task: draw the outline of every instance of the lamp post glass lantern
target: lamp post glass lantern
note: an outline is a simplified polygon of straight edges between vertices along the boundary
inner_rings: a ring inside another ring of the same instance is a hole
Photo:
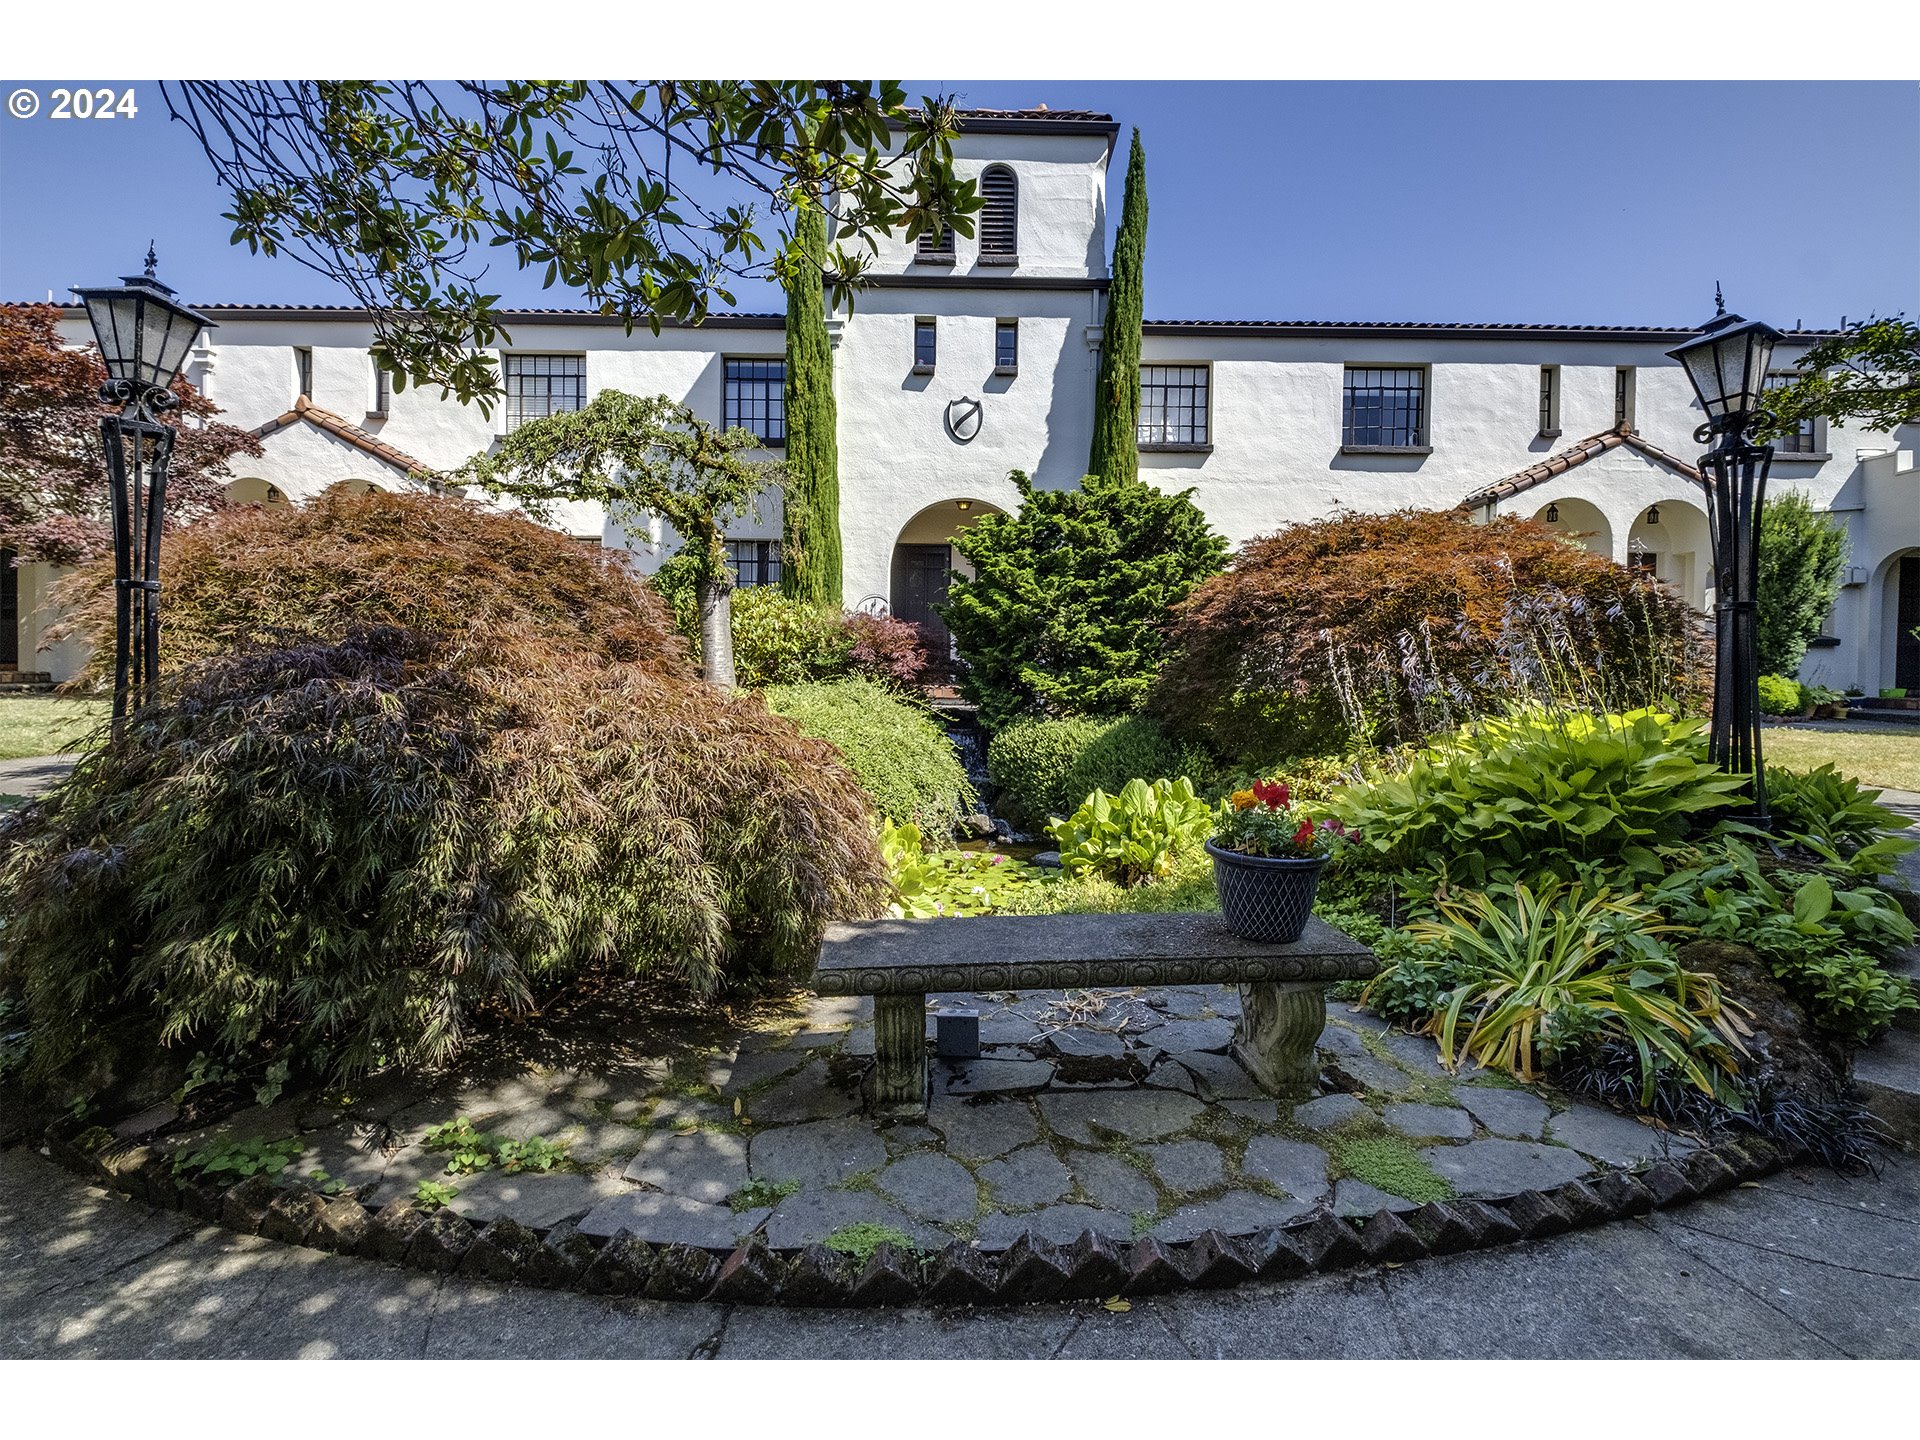
[[[174,428],[159,418],[180,403],[170,388],[201,333],[213,323],[175,300],[173,291],[155,278],[155,254],[150,246],[143,275],[123,277],[120,287],[76,289],[87,311],[109,378],[99,394],[104,403],[122,406],[119,413],[102,416],[101,429],[109,483],[116,580],[116,637],[113,732],[117,739],[131,704],[143,702],[158,673],[159,627],[159,545],[163,525],[167,475],[175,438]]]
[[[1696,432],[1696,441],[1711,447],[1699,462],[1705,484],[1715,590],[1715,672],[1710,754],[1721,769],[1747,778],[1747,811],[1733,817],[1760,828],[1769,828],[1759,724],[1756,606],[1760,512],[1773,453],[1772,446],[1754,445],[1748,439],[1760,416],[1761,395],[1780,331],[1726,312],[1716,286],[1716,313],[1699,335],[1666,353],[1681,363],[1708,419]]]

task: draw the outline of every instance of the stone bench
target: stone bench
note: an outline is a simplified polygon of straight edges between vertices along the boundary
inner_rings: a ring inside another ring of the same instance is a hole
[[[1217,912],[1152,915],[995,916],[854,922],[831,925],[825,933],[812,985],[820,995],[874,996],[875,1067],[869,1095],[876,1113],[899,1116],[924,1113],[928,1097],[926,996],[937,993],[1236,984],[1242,1010],[1233,1051],[1261,1086],[1276,1095],[1311,1090],[1316,1077],[1315,1046],[1324,1024],[1324,989],[1334,982],[1370,977],[1378,967],[1371,951],[1314,917],[1296,943],[1248,942],[1229,931]]]

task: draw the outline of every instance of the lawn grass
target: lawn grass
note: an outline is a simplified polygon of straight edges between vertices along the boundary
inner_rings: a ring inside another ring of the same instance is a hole
[[[1920,792],[1920,726],[1849,724],[1846,729],[1793,725],[1768,726],[1761,732],[1762,753],[1768,763],[1806,771],[1830,761],[1841,771],[1873,786]]]
[[[108,716],[108,703],[100,700],[72,700],[41,696],[0,696],[0,760],[53,755],[86,739]]]

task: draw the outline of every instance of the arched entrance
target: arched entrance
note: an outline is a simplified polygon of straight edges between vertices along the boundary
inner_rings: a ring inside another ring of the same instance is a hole
[[[240,477],[224,486],[226,497],[230,503],[238,505],[287,506],[290,502],[286,494],[276,486],[259,477]]]
[[[1638,513],[1628,533],[1628,565],[1657,577],[1695,609],[1704,608],[1707,584],[1711,578],[1710,539],[1705,513],[1698,507],[1682,500],[1660,500]]]
[[[1881,602],[1884,630],[1889,633],[1884,673],[1890,675],[1889,686],[1906,689],[1910,695],[1920,695],[1920,549],[1898,555],[1889,562],[1883,583]]]
[[[954,653],[951,633],[936,609],[946,601],[951,574],[971,575],[971,567],[954,549],[951,541],[985,515],[1003,513],[995,506],[977,499],[961,498],[937,503],[918,512],[904,525],[894,545],[891,565],[889,606],[894,617],[920,626],[929,659],[937,665],[952,660]]]
[[[1595,505],[1583,499],[1570,498],[1548,502],[1532,517],[1588,551],[1609,558],[1613,555],[1612,528],[1603,512]]]

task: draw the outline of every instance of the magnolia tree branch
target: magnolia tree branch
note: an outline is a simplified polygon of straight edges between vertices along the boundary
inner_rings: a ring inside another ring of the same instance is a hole
[[[849,303],[885,232],[911,240],[947,224],[968,235],[981,202],[975,181],[958,179],[952,169],[953,106],[936,96],[911,109],[896,81],[731,81],[479,82],[436,84],[420,81],[164,82],[168,112],[190,130],[231,198],[232,240],[262,254],[284,255],[341,285],[373,318],[377,353],[399,388],[424,383],[488,409],[501,390],[491,348],[508,339],[497,296],[486,288],[493,252],[633,327],[702,321],[715,301],[732,305],[731,278],[785,278],[794,265],[813,264],[832,277],[835,305]],[[837,239],[823,256],[789,244],[796,211],[831,206]]]

